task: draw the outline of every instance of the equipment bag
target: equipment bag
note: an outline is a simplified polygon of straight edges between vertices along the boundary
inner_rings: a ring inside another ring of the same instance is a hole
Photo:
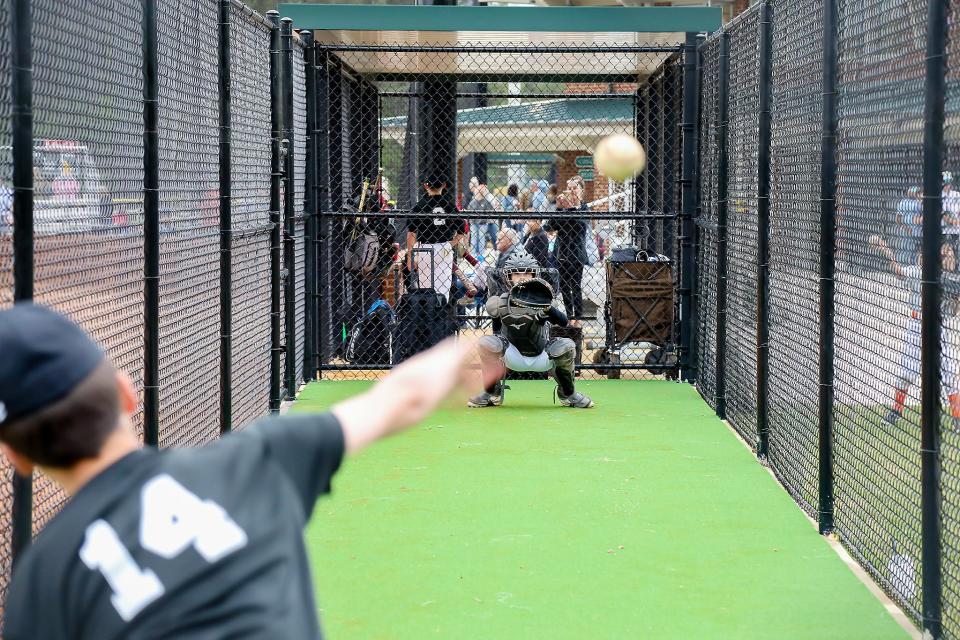
[[[453,310],[444,297],[432,289],[418,289],[406,292],[400,299],[396,312],[397,320],[393,329],[393,363],[398,364],[412,356],[437,344],[456,331],[456,323]]]
[[[376,301],[354,327],[350,335],[347,349],[346,358],[350,363],[360,365],[383,365],[387,367],[391,362],[391,339],[393,326],[395,322],[395,313],[383,299]]]

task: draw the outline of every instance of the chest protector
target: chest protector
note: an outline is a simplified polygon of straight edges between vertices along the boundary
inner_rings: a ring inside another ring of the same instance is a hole
[[[523,356],[535,356],[543,352],[549,339],[549,323],[538,321],[533,310],[515,307],[510,309],[508,314],[501,316],[501,335],[514,345]]]

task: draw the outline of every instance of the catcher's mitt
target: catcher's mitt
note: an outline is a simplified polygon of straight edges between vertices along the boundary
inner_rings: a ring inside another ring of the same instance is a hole
[[[509,293],[508,306],[514,306],[542,311],[546,311],[552,306],[554,296],[553,289],[544,279],[534,278],[516,284],[511,289]]]

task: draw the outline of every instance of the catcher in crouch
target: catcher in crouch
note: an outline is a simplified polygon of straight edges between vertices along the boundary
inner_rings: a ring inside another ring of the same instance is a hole
[[[500,271],[501,288],[510,288],[505,294],[493,295],[495,289],[491,287],[491,296],[486,305],[487,312],[493,318],[495,334],[482,337],[478,344],[482,363],[485,373],[502,366],[518,372],[551,372],[558,385],[558,394],[561,405],[578,408],[589,408],[595,405],[588,396],[575,390],[575,344],[570,338],[550,338],[550,323],[566,326],[568,322],[566,314],[553,305],[554,291],[548,282],[538,277],[539,265],[531,255],[522,250],[514,253]],[[484,392],[468,401],[468,407],[488,407],[502,405],[504,384],[502,378],[491,385]]]

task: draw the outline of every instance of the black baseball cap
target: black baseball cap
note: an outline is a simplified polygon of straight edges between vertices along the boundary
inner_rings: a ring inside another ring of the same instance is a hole
[[[430,188],[437,189],[446,186],[447,180],[441,177],[435,175],[431,175],[426,177],[423,181],[423,183],[428,185]]]
[[[11,308],[0,311],[0,429],[7,422],[26,417],[55,403],[67,396],[105,360],[105,353],[79,326],[50,308],[34,303],[20,303]]]

